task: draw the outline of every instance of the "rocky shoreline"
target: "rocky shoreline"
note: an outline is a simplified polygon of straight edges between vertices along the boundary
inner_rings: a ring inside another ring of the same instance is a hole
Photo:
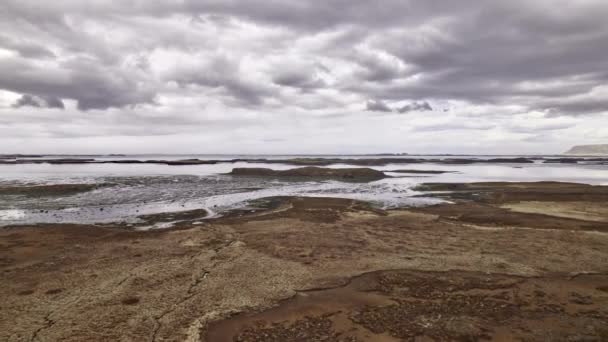
[[[206,212],[189,212],[178,218],[185,220],[175,229],[141,232],[112,226],[46,225],[0,228],[0,299],[0,341],[40,340],[265,341],[322,340],[357,341],[391,341],[416,339],[462,340],[496,339],[604,341],[608,335],[608,198],[608,187],[566,183],[496,183],[422,185],[453,203],[410,209],[380,210],[360,201],[332,198],[281,197],[259,200],[259,210],[234,212],[224,217],[198,221]],[[149,224],[167,219],[161,215],[144,217]]]
[[[207,160],[195,159],[171,160],[140,160],[132,159],[100,160],[92,158],[0,158],[0,165],[39,164],[55,164],[59,165],[68,164],[161,164],[173,166],[200,165],[210,165],[224,163],[249,163],[282,164],[298,166],[326,166],[338,164],[344,164],[358,166],[383,166],[391,164],[431,164],[454,165],[485,164],[529,164],[537,162],[561,164],[574,164],[583,163],[604,165],[608,164],[608,158],[601,158],[595,157],[591,158],[571,157],[556,158],[550,157],[531,157],[527,158],[519,157],[491,158],[487,159],[473,158],[429,158],[431,159],[409,157],[409,158],[303,158],[277,159],[251,159],[247,158],[241,159],[211,159]]]
[[[330,179],[353,180],[366,181],[377,180],[388,177],[384,172],[368,168],[342,168],[336,169],[316,167],[303,167],[286,170],[275,170],[267,168],[235,168],[228,174],[234,176],[272,177],[309,178],[323,178]]]

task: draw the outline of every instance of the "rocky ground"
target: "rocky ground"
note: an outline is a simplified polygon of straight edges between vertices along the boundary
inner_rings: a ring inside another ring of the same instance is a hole
[[[135,232],[123,228],[70,225],[48,225],[0,228],[0,341],[342,341],[457,340],[602,341],[608,338],[608,217],[605,208],[608,201],[608,188],[558,183],[483,183],[463,185],[426,185],[439,196],[450,198],[454,203],[424,208],[381,211],[354,200],[321,198],[273,198],[262,202],[266,209],[256,212],[235,212],[226,217],[204,221],[184,221],[174,230]]]

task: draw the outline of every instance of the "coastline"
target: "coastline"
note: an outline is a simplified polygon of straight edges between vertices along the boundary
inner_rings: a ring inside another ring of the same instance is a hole
[[[452,165],[491,164],[521,164],[546,163],[567,164],[590,163],[601,165],[608,163],[608,157],[600,155],[568,155],[546,156],[489,156],[482,158],[485,156],[431,155],[427,156],[407,155],[388,156],[380,155],[373,156],[365,155],[360,155],[355,158],[348,158],[337,156],[331,158],[310,156],[285,158],[248,158],[208,159],[193,158],[185,159],[155,159],[141,158],[137,159],[125,158],[120,159],[94,158],[81,158],[76,156],[67,158],[61,157],[48,157],[26,158],[20,157],[0,158],[0,165],[47,164],[56,165],[107,164],[158,164],[172,166],[210,165],[221,164],[234,164],[238,163],[253,164],[282,164],[294,166],[327,166],[339,164],[346,164],[356,166],[383,166],[391,164],[429,164]]]
[[[234,339],[256,342],[266,335],[288,340],[297,334],[349,341],[405,339],[415,336],[442,338],[510,337],[536,339],[540,336],[569,336],[581,338],[605,338],[608,318],[608,213],[600,209],[608,203],[608,187],[556,182],[523,183],[492,183],[428,185],[453,203],[419,208],[380,210],[352,199],[301,197],[277,197],[264,200],[257,212],[237,211],[223,217],[206,220],[186,220],[173,229],[139,232],[111,226],[49,225],[0,228],[3,311],[0,318],[0,340],[164,340],[187,341]],[[422,320],[408,327],[389,318],[407,314]],[[488,308],[477,315],[454,309],[467,303]],[[416,287],[430,290],[430,294],[416,293]],[[551,208],[559,204],[561,217]],[[569,322],[558,329],[553,322]],[[323,299],[336,298],[325,306]]]

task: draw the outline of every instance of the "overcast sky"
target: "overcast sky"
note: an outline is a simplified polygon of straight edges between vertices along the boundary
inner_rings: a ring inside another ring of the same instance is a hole
[[[608,143],[608,0],[417,1],[397,0],[370,1],[356,0],[177,0],[159,1],[57,0],[2,0],[0,6],[0,153],[365,153],[388,152],[431,153],[559,153],[576,144]]]

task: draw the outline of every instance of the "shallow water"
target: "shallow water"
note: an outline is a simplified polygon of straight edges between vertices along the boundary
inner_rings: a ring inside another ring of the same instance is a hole
[[[608,185],[608,165],[556,164],[484,164],[462,165],[427,164],[392,164],[372,168],[384,171],[402,169],[456,171],[452,173],[425,175],[386,173],[394,177],[367,183],[344,182],[329,180],[320,181],[282,180],[252,177],[236,177],[224,175],[236,167],[264,167],[276,169],[289,169],[295,166],[282,164],[220,163],[212,165],[171,166],[159,164],[82,164],[64,165],[34,164],[0,165],[0,185],[87,183],[110,184],[106,187],[72,196],[58,197],[30,198],[24,196],[0,195],[0,225],[36,223],[81,223],[138,222],[136,216],[140,215],[205,208],[214,216],[220,215],[227,210],[245,207],[249,200],[272,196],[325,196],[351,198],[370,201],[380,207],[416,206],[437,203],[437,198],[413,197],[422,194],[412,189],[418,184],[425,182],[521,181],[561,181]],[[126,156],[122,157],[106,157],[106,159],[232,159],[244,156]],[[285,156],[245,156],[249,158],[285,158]],[[336,168],[351,166],[347,165],[331,165]]]

